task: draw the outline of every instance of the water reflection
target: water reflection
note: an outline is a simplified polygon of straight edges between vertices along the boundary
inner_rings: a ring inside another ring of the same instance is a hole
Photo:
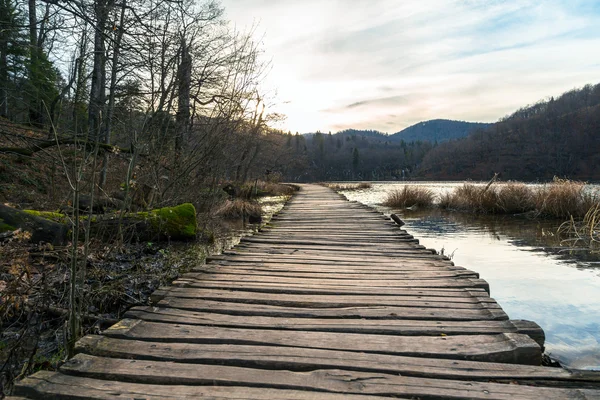
[[[532,320],[541,325],[546,334],[546,351],[565,366],[582,369],[600,369],[600,256],[584,251],[569,251],[564,248],[555,234],[560,222],[530,220],[522,218],[481,216],[440,210],[394,210],[406,223],[405,229],[420,239],[422,244],[452,256],[455,263],[480,273],[481,277],[490,283],[492,296],[499,302],[511,318]],[[393,211],[380,205],[388,191],[397,188],[397,184],[375,184],[372,189],[345,193],[349,199],[359,201],[389,213]],[[452,189],[459,183],[444,183],[431,186],[438,192]]]

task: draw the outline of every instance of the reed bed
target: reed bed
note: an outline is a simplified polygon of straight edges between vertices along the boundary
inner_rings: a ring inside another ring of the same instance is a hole
[[[329,183],[323,184],[326,186],[334,190],[339,191],[346,191],[359,190],[368,189],[372,187],[372,184],[369,182],[361,182],[357,183]]]
[[[383,203],[383,205],[396,208],[431,207],[434,205],[435,196],[433,191],[425,187],[410,185],[404,185],[401,189],[397,189],[389,193]]]
[[[520,183],[512,183],[482,186],[471,184],[465,184],[457,188],[453,192],[440,196],[439,207],[488,214],[516,214],[529,213],[537,217],[564,219],[572,217],[577,218],[583,218],[591,207],[598,201],[598,196],[587,192],[585,183],[581,182],[559,179],[555,179],[552,183],[539,187],[533,187]]]

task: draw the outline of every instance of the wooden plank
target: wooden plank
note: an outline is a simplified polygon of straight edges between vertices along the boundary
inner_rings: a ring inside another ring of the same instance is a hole
[[[275,281],[279,284],[304,284],[307,286],[315,286],[328,285],[368,287],[373,288],[482,288],[488,291],[490,286],[485,280],[481,279],[466,278],[458,279],[402,279],[398,278],[390,279],[348,279],[314,278],[278,277],[276,279],[266,276],[250,276],[238,277],[231,275],[214,275],[191,272],[183,275],[184,279],[192,279],[205,281],[226,282],[239,282],[270,283]]]
[[[140,399],[151,400],[174,399],[199,399],[232,400],[250,399],[261,400],[285,399],[294,400],[346,400],[380,400],[385,398],[377,396],[328,393],[320,391],[290,390],[275,389],[262,387],[247,387],[191,386],[167,384],[163,385],[134,383],[77,377],[49,371],[41,371],[20,382],[15,389],[15,393],[29,398],[40,399],[67,399],[76,400],[99,399]]]
[[[212,256],[207,258],[207,262],[216,264],[231,265],[241,264],[246,265],[280,265],[285,266],[306,265],[324,267],[348,268],[357,267],[364,269],[390,269],[395,270],[404,268],[433,267],[464,268],[455,266],[452,262],[437,258],[429,259],[413,259],[409,258],[395,259],[385,259],[375,258],[369,261],[357,259],[320,257],[316,256],[308,256],[304,258],[300,258],[292,255],[255,255],[247,253],[240,253],[238,254],[229,254],[228,258]]]
[[[243,270],[258,271],[308,272],[325,274],[342,272],[347,273],[359,273],[364,275],[385,274],[406,274],[414,271],[425,272],[433,271],[440,272],[454,271],[457,272],[473,272],[462,267],[441,264],[427,263],[420,265],[416,263],[399,264],[396,266],[363,266],[319,264],[303,263],[267,262],[263,263],[242,261],[238,262],[212,261],[208,264],[201,265],[191,268],[195,272],[202,272],[239,271]]]
[[[430,290],[426,289],[422,290],[410,288],[401,290],[388,294],[381,294],[374,296],[367,291],[356,294],[352,293],[338,292],[331,294],[309,294],[300,295],[293,292],[285,292],[278,294],[253,290],[246,290],[242,287],[237,290],[226,288],[212,288],[181,286],[167,286],[157,289],[154,293],[157,297],[164,298],[170,294],[174,297],[203,298],[218,300],[226,298],[239,299],[261,300],[310,301],[316,300],[323,303],[332,301],[369,302],[375,305],[397,305],[401,303],[385,304],[387,302],[410,301],[464,303],[473,304],[483,303],[498,304],[494,299],[477,290],[469,291]]]
[[[284,318],[259,316],[244,316],[193,311],[181,309],[152,307],[134,307],[125,314],[124,318],[140,319],[145,321],[180,324],[233,327],[240,328],[315,331],[356,333],[398,335],[410,336],[479,335],[484,335],[504,333],[521,333],[527,335],[537,342],[540,346],[544,346],[545,335],[540,326],[533,322],[518,320],[486,320],[464,321],[378,319],[293,318],[288,317]]]
[[[429,357],[527,364],[532,365],[541,365],[541,350],[539,344],[524,334],[506,333],[495,335],[466,335],[437,337],[427,336],[400,336],[321,332],[242,329],[191,325],[173,325],[136,320],[124,319],[103,332],[106,336],[125,339],[180,343],[233,344],[315,348],[372,353],[400,355],[415,357]]]
[[[487,309],[492,308],[497,309],[501,308],[494,299],[487,297],[479,298],[475,297],[469,298],[407,296],[329,295],[305,295],[240,292],[236,291],[173,287],[156,290],[152,295],[153,303],[163,298],[169,300],[173,298],[198,299],[226,302],[250,304],[262,304],[289,307],[312,308],[334,308],[380,306],[405,307],[436,308],[463,309]]]
[[[562,389],[481,382],[464,382],[449,380],[400,376],[382,373],[360,372],[334,369],[299,372],[280,370],[271,370],[266,373],[261,369],[213,365],[174,363],[164,363],[147,360],[133,360],[108,358],[79,354],[61,366],[61,372],[89,378],[102,379],[109,377],[120,381],[151,384],[176,385],[248,386],[253,387],[319,391],[344,394],[366,394],[388,396],[427,397],[444,395],[448,398],[464,398],[481,399],[498,398],[545,399],[585,398],[600,396],[600,390],[571,388]]]
[[[269,244],[255,243],[251,244],[240,243],[235,249],[241,251],[254,250],[258,252],[262,250],[285,250],[304,251],[333,252],[333,253],[353,255],[353,254],[378,256],[385,255],[395,256],[400,255],[411,255],[413,258],[427,256],[432,256],[431,252],[426,250],[423,246],[410,243],[401,242],[391,245],[385,245],[381,244],[373,245],[361,245],[354,247],[343,244],[329,244],[325,243],[313,245],[293,244]]]
[[[169,297],[159,301],[157,306],[234,315],[310,318],[357,318],[380,319],[410,319],[460,321],[483,320],[507,320],[508,316],[501,308],[457,309],[426,307],[372,306],[361,306],[337,308],[308,308],[285,306],[278,306],[262,304],[254,304],[232,303],[199,299]]]
[[[436,296],[454,296],[461,297],[475,295],[479,297],[484,297],[490,295],[482,288],[450,288],[446,287],[434,288],[415,288],[411,287],[397,288],[388,288],[382,287],[375,289],[357,286],[345,286],[329,284],[313,285],[289,283],[270,283],[272,282],[259,283],[236,281],[237,282],[217,281],[204,281],[193,278],[187,278],[183,277],[173,282],[173,285],[186,287],[203,288],[214,288],[232,290],[238,290],[269,293],[324,294],[368,294],[373,296],[386,295],[411,295],[415,294],[419,295]]]
[[[307,252],[303,250],[285,249],[275,249],[263,248],[259,249],[239,248],[237,247],[233,250],[224,251],[223,254],[227,256],[249,257],[251,258],[258,257],[267,258],[271,257],[276,258],[285,258],[297,260],[316,260],[320,259],[332,262],[360,262],[364,265],[380,263],[389,264],[395,260],[404,259],[415,261],[423,260],[426,261],[438,261],[449,260],[443,256],[433,254],[428,250],[421,253],[412,253],[406,252],[402,254],[395,254],[375,252],[362,252],[346,254],[342,251],[319,251]]]
[[[228,344],[211,344],[165,343],[111,338],[98,335],[88,335],[77,342],[75,351],[81,353],[106,357],[161,361],[255,367],[267,369],[283,369],[295,371],[336,368],[367,372],[379,372],[421,377],[429,377],[445,379],[529,381],[565,381],[581,387],[586,381],[591,385],[600,385],[600,374],[589,374],[584,371],[573,372],[564,369],[501,363],[497,363],[415,357],[304,348],[294,347],[234,345]]]
[[[386,240],[375,238],[365,238],[358,240],[343,240],[331,238],[323,238],[322,240],[308,239],[303,239],[292,237],[280,238],[266,238],[261,235],[260,237],[249,236],[241,239],[240,243],[249,244],[286,245],[300,245],[323,246],[324,244],[331,245],[340,245],[352,247],[367,247],[371,245],[386,245],[393,249],[395,245],[402,246],[409,244],[417,244],[419,243],[418,239],[406,239],[400,238],[393,240]]]
[[[401,258],[384,256],[370,257],[351,256],[342,253],[337,255],[324,255],[314,254],[298,256],[291,254],[280,254],[276,255],[265,253],[263,255],[246,252],[239,252],[232,250],[223,253],[223,256],[212,256],[207,258],[207,261],[220,260],[226,259],[229,262],[243,261],[248,262],[252,261],[261,262],[280,262],[309,263],[324,262],[333,264],[354,265],[382,265],[393,266],[402,265],[406,263],[416,263],[420,262],[427,263],[446,263],[453,265],[448,259],[438,255],[434,255],[430,258],[417,258],[405,257]]]
[[[198,272],[205,275],[207,278],[211,277],[216,278],[226,275],[230,275],[237,276],[243,279],[247,276],[261,276],[272,277],[275,281],[279,277],[284,277],[318,279],[326,278],[329,279],[352,280],[386,280],[409,279],[459,279],[468,278],[479,279],[479,274],[467,270],[459,271],[404,271],[406,272],[396,271],[395,273],[381,272],[374,274],[364,274],[361,272],[349,272],[341,271],[335,272],[331,271],[326,274],[310,271],[287,271],[263,269],[264,270],[236,269],[220,268],[212,270],[202,270],[196,269],[192,272]]]

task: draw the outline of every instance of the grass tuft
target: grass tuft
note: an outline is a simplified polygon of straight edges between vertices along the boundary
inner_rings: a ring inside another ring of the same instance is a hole
[[[252,216],[255,217],[261,217],[262,209],[259,203],[242,199],[236,199],[234,200],[226,200],[221,207],[218,208],[216,214],[224,218],[230,219],[234,219]]]
[[[397,208],[420,207],[431,207],[434,203],[435,196],[431,190],[425,187],[404,185],[401,189],[397,189],[389,193],[388,194],[383,203],[385,206]]]

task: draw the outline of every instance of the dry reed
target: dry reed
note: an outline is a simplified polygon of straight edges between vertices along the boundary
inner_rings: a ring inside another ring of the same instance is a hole
[[[567,237],[562,242],[570,246],[581,245],[585,245],[596,251],[600,250],[600,201],[598,200],[589,208],[582,221],[577,221],[572,217],[558,228],[558,234],[562,237]]]
[[[521,183],[511,183],[483,186],[471,184],[465,184],[457,188],[451,193],[441,196],[439,204],[441,208],[446,208],[479,213],[496,214],[511,214],[530,213],[537,216],[548,218],[557,218],[562,219],[571,217],[582,218],[594,203],[597,197],[586,192],[586,183],[560,179],[555,179],[552,183],[539,187],[531,187]]]
[[[434,203],[435,196],[431,190],[425,187],[419,186],[413,186],[405,185],[401,189],[397,189],[387,194],[387,196],[383,203],[385,206],[398,208],[421,207],[431,207]]]

